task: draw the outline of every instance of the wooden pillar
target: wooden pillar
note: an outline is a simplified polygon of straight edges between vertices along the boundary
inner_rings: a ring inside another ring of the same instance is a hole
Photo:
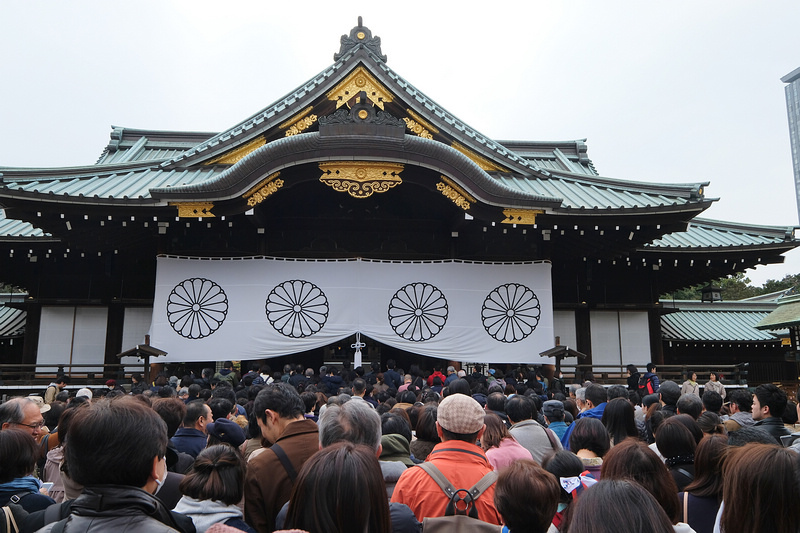
[[[593,363],[592,359],[591,336],[590,312],[588,308],[583,307],[575,310],[575,316],[577,351],[584,353],[588,356],[583,360],[579,360],[577,364],[580,366],[591,366]],[[582,381],[582,376],[578,375],[577,381]]]
[[[26,312],[25,333],[23,348],[22,364],[37,364],[39,336],[40,332],[42,305],[38,303],[27,303],[23,306]]]
[[[658,365],[669,364],[664,361],[663,343],[661,333],[661,324],[660,320],[661,316],[661,310],[658,308],[648,310],[648,316],[649,334],[651,357],[651,361]]]

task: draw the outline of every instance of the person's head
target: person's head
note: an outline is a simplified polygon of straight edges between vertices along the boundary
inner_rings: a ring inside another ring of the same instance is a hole
[[[720,434],[705,436],[698,445],[695,451],[694,466],[694,480],[684,489],[697,497],[713,497],[721,500],[723,483],[722,470],[723,459],[728,449],[727,436]]]
[[[666,459],[690,456],[694,453],[697,443],[694,437],[688,428],[676,416],[666,419],[659,427],[655,439],[659,451]]]
[[[208,405],[201,400],[195,400],[186,404],[186,413],[183,422],[183,426],[186,428],[191,428],[199,430],[205,433],[207,424],[213,421],[213,415],[211,410]]]
[[[347,442],[366,446],[373,450],[373,453],[378,453],[381,441],[381,419],[375,410],[365,402],[355,401],[350,401],[340,405],[331,405],[326,408],[319,418],[319,433],[320,447],[324,448],[340,442]]]
[[[588,417],[579,419],[574,422],[575,426],[569,438],[569,446],[571,451],[576,453],[582,450],[586,450],[593,453],[598,457],[604,457],[609,450],[610,446],[610,439],[609,434],[601,421],[597,419]]]
[[[632,364],[628,364],[626,368],[628,374],[632,376],[638,373],[638,370],[636,366]]]
[[[464,378],[460,378],[452,381],[448,386],[448,395],[459,394],[470,396],[472,394],[469,382]]]
[[[655,363],[651,362],[647,364],[646,367],[647,372],[651,373],[655,373],[656,371],[656,367]]]
[[[628,391],[626,387],[622,385],[613,385],[606,390],[607,398],[609,402],[616,398],[628,398]]]
[[[487,413],[484,418],[485,430],[480,440],[481,449],[488,450],[494,447],[499,447],[502,440],[511,436],[508,429],[499,416],[493,413]]]
[[[495,487],[494,502],[496,508],[511,533],[544,533],[548,530],[558,505],[561,488],[556,477],[531,460],[518,460],[500,471]]]
[[[732,449],[726,458],[722,469],[724,482],[723,495],[725,506],[721,516],[721,528],[727,531],[766,531],[778,533],[795,533],[800,523],[800,464],[796,452],[776,445],[750,444],[743,447]]]
[[[701,399],[697,396],[693,394],[683,394],[678,400],[676,404],[677,412],[680,414],[685,414],[690,416],[695,420],[699,417],[703,410],[703,404]]]
[[[417,423],[416,426],[416,436],[419,440],[431,442],[439,442],[440,440],[437,431],[436,424],[437,418],[438,404],[426,404],[419,410]]]
[[[341,442],[322,449],[305,462],[293,487],[285,523],[286,528],[294,528],[314,533],[379,533],[391,530],[390,514],[384,481],[378,459],[373,449],[346,442]],[[361,495],[355,499],[354,494]]]
[[[718,379],[716,372],[712,371],[710,371],[709,376],[709,380],[713,382],[717,381]]]
[[[718,414],[722,407],[723,401],[721,396],[718,392],[710,390],[706,390],[703,394],[701,399],[703,406],[706,411],[711,412]]]
[[[55,378],[54,382],[59,389],[63,389],[69,382],[69,378],[67,376],[63,375],[59,375]]]
[[[220,418],[215,420],[207,426],[208,440],[207,445],[226,444],[238,448],[246,439],[245,431],[235,422],[227,418]]]
[[[542,467],[552,474],[558,479],[565,478],[573,478],[578,477],[584,472],[586,468],[580,458],[570,451],[564,450],[559,450],[554,453],[546,456],[542,461]],[[573,499],[571,492],[567,492],[562,486],[560,492],[560,503],[570,503]]]
[[[767,383],[758,386],[753,395],[752,414],[753,420],[760,420],[772,417],[780,417],[783,413],[787,404],[787,397],[785,392],[773,384]]]
[[[167,469],[165,458],[167,443],[167,425],[153,409],[134,399],[123,396],[112,400],[102,400],[77,409],[71,421],[63,458],[69,466],[70,477],[77,483],[86,486],[111,484],[137,487],[153,493],[166,477]]]
[[[710,411],[705,411],[698,417],[697,422],[698,425],[704,434],[726,434],[727,432],[724,425],[721,422],[719,415]]]
[[[492,392],[487,396],[486,409],[488,410],[500,412],[505,412],[505,408],[507,400],[506,396],[501,392]]]
[[[646,489],[660,504],[672,523],[677,523],[680,514],[677,485],[665,464],[658,455],[644,443],[635,439],[627,439],[611,449],[605,456],[601,470],[601,479],[606,480],[628,480],[636,482]],[[594,490],[595,486],[580,497],[579,502]]]
[[[563,421],[565,416],[564,403],[558,400],[547,400],[542,407],[542,412],[549,423],[558,422]]]
[[[532,400],[527,396],[516,395],[509,399],[506,404],[506,413],[509,419],[513,423],[515,423],[534,418],[536,408]]]
[[[13,480],[27,476],[32,475],[36,466],[36,462],[39,457],[39,446],[30,432],[13,426],[0,432],[0,456],[2,460],[0,464],[0,483],[7,483]]]
[[[357,378],[352,382],[353,396],[362,396],[366,393],[366,389],[367,385],[365,380],[361,378]]]
[[[618,397],[609,401],[604,410],[601,421],[607,430],[612,441],[616,444],[629,437],[637,437],[639,433],[635,421],[634,409],[632,405],[626,398]]]
[[[245,463],[240,454],[231,446],[222,444],[216,444],[203,449],[197,456],[191,469],[181,481],[179,487],[180,492],[185,496],[199,500],[213,500],[220,501],[227,505],[236,505],[242,500],[245,469]]]
[[[585,400],[589,408],[594,408],[607,401],[607,394],[605,388],[601,385],[592,382],[590,385],[586,387]]]
[[[163,419],[167,426],[167,431],[168,439],[172,437],[180,426],[185,417],[187,409],[186,404],[182,401],[176,398],[160,398],[152,401],[152,407],[157,414]]]
[[[234,402],[226,398],[218,397],[212,395],[212,397],[207,404],[211,410],[214,421],[230,417],[234,408]],[[218,386],[217,390],[219,390]]]
[[[484,430],[484,418],[485,412],[479,403],[471,397],[460,394],[452,394],[443,399],[438,406],[437,415],[437,433],[442,441],[457,440],[474,443],[480,438]]]
[[[658,392],[660,396],[660,400],[663,405],[675,406],[681,395],[679,385],[672,381],[664,381],[660,386]]]
[[[586,491],[574,504],[567,528],[561,528],[564,533],[580,532],[605,533],[618,533],[622,531],[641,533],[674,533],[672,521],[654,497],[635,482],[627,479],[608,479],[604,475],[603,479]]]
[[[35,438],[41,433],[44,424],[44,420],[39,407],[36,402],[28,398],[22,397],[18,398],[13,398],[0,405],[0,430],[15,428],[23,430],[27,432]]]
[[[385,413],[380,416],[381,428],[381,434],[386,435],[395,434],[400,435],[410,444],[412,440],[412,432],[408,416],[404,417],[400,414],[395,412],[388,412],[390,413]]]
[[[270,441],[275,442],[285,428],[288,423],[303,418],[305,411],[305,407],[299,394],[293,386],[279,381],[265,386],[258,394],[254,402],[253,410],[258,418],[258,422],[262,430],[262,435]]]
[[[743,389],[735,389],[728,394],[728,399],[732,413],[739,412],[751,412],[753,403],[753,395]]]

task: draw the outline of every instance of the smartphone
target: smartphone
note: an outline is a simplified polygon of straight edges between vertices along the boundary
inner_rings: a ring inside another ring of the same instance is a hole
[[[43,482],[42,484],[42,488],[47,491],[49,492],[49,490],[53,487],[54,483],[52,482]]]

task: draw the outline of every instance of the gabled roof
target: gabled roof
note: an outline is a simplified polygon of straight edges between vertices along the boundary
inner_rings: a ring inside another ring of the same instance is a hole
[[[678,301],[662,301],[664,309],[677,308],[679,311],[663,315],[661,319],[661,331],[663,340],[680,341],[695,341],[716,342],[725,341],[748,342],[780,342],[778,328],[769,328],[774,331],[761,331],[755,326],[775,308],[775,303],[769,303],[738,301],[707,303],[695,301],[680,300]]]
[[[289,163],[274,160],[276,151],[315,145],[316,152],[302,155],[296,152],[293,163],[329,160],[344,152],[307,140],[319,135],[309,113],[330,113],[355,93],[356,86],[351,87],[347,98],[330,94],[358,72],[365,72],[376,105],[388,104],[407,124],[405,147],[394,154],[397,160],[425,166],[423,152],[434,151],[433,161],[451,160],[448,167],[441,169],[429,164],[427,169],[465,173],[448,176],[481,201],[500,207],[544,208],[549,214],[574,214],[674,212],[699,213],[714,201],[703,198],[704,183],[681,185],[658,185],[599,177],[588,155],[584,140],[556,142],[495,141],[477,131],[436,103],[387,66],[378,39],[360,23],[344,39],[332,65],[275,103],[220,134],[114,129],[111,141],[95,167],[49,170],[25,169],[0,169],[0,197],[34,198],[53,201],[163,205],[185,193],[196,196],[209,193],[209,201],[219,199],[212,194],[226,189],[228,195],[238,194]],[[287,129],[305,119],[306,141],[283,139]],[[370,137],[372,151],[350,152],[374,154],[388,146],[386,139]],[[231,165],[223,164],[225,155],[235,151],[244,151]],[[391,150],[385,150],[380,157],[386,158]]]

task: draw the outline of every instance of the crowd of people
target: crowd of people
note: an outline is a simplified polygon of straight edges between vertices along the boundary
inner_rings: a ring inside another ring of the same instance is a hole
[[[565,386],[563,378],[547,378],[527,367],[467,374],[452,367],[425,372],[414,366],[406,373],[391,360],[349,370],[324,366],[317,371],[290,364],[275,372],[266,364],[241,372],[229,361],[217,372],[211,369],[180,377],[161,374],[151,383],[135,374],[128,390],[110,379],[103,388],[68,391],[69,378],[58,376],[43,394],[13,398],[0,405],[0,531],[71,533],[85,531],[255,533],[289,530],[315,533],[455,531],[488,531],[516,533],[625,532],[798,532],[800,526],[800,433],[794,432],[800,408],[776,385],[725,388],[714,371],[703,387],[694,373],[682,384],[660,379],[652,363],[642,375],[631,364],[627,386],[597,384],[591,376],[581,376],[581,382]]]

